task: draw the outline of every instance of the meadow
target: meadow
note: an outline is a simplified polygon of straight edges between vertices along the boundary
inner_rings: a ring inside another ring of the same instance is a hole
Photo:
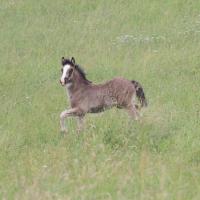
[[[64,200],[194,200],[200,200],[200,94],[199,90],[200,80],[200,2],[196,0],[124,0],[72,0],[44,0],[38,1],[26,0],[0,0],[0,199],[5,200],[59,199]],[[59,123],[60,112],[69,106],[66,93],[59,83],[62,56],[69,57],[74,56],[77,62],[85,69],[88,79],[97,84],[117,76],[122,76],[128,79],[138,81],[143,85],[149,106],[142,111],[142,116],[139,121],[132,121],[124,111],[113,109],[97,115],[90,114],[86,117],[85,128],[81,135],[76,134],[76,121],[72,119],[67,120],[69,134],[65,137],[60,136]]]

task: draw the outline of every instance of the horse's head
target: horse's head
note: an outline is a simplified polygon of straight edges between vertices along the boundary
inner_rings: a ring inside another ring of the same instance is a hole
[[[61,62],[62,63],[62,67],[61,70],[62,74],[60,80],[61,85],[63,86],[67,84],[71,84],[73,76],[73,74],[75,67],[75,60],[73,56],[70,61],[70,59],[65,59],[63,56]]]

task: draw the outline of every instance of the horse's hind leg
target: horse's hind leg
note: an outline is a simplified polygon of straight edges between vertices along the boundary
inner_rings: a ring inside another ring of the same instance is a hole
[[[135,101],[136,96],[134,95],[133,95],[131,100],[126,108],[128,112],[128,113],[133,119],[138,120],[140,115],[139,112],[139,107],[136,103],[136,99]]]
[[[131,117],[132,118],[136,120],[140,119],[139,118],[139,114],[135,105],[130,105],[132,106],[128,106],[126,109],[128,113]]]

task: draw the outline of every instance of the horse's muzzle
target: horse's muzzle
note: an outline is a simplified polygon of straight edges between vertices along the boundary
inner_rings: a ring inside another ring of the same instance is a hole
[[[64,79],[64,83],[63,80],[62,82],[60,78],[60,84],[63,86],[69,83],[71,83],[71,79],[70,81],[69,79],[65,77]]]
[[[63,86],[66,84],[60,80],[60,84]]]

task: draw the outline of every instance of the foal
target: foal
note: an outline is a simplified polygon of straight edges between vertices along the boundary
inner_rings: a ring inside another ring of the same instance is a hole
[[[142,107],[147,106],[147,102],[145,96],[142,86],[136,81],[130,81],[120,77],[113,79],[102,84],[94,84],[86,78],[86,75],[82,69],[79,65],[75,63],[75,59],[72,57],[70,61],[70,59],[66,59],[62,56],[62,70],[61,68],[62,75],[60,79],[61,86],[65,86],[68,94],[71,108],[63,111],[60,115],[60,121],[61,131],[65,133],[67,132],[67,128],[65,126],[64,119],[71,116],[75,116],[78,117],[78,130],[80,131],[83,123],[83,119],[86,113],[97,113],[113,107],[122,108],[128,111],[128,112],[136,121],[138,118],[138,105],[136,105],[135,98],[137,96],[139,100]]]

